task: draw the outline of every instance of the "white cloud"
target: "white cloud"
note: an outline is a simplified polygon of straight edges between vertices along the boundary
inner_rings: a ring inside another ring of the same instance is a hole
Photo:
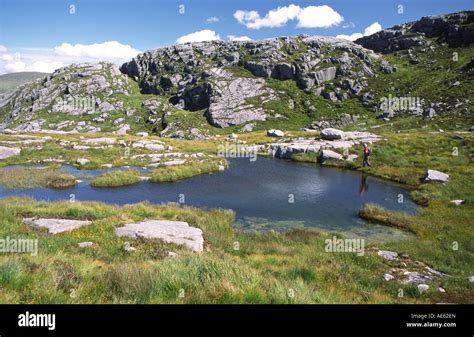
[[[211,23],[215,23],[220,21],[220,19],[218,17],[214,16],[212,17],[210,17],[206,19],[206,22]]]
[[[140,52],[130,46],[122,44],[116,41],[107,41],[102,43],[97,43],[89,45],[78,44],[72,45],[68,43],[64,43],[54,48],[54,53],[61,56],[88,57],[100,59],[121,58],[133,58]]]
[[[297,27],[302,28],[327,28],[341,23],[344,19],[340,14],[330,7],[326,5],[320,6],[314,6],[302,7],[292,4],[290,5],[276,8],[271,10],[263,17],[256,11],[237,10],[234,14],[234,18],[240,23],[245,25],[248,29],[259,29],[263,27],[269,27],[271,28],[284,26],[288,21],[297,20]]]
[[[381,30],[382,30],[382,26],[377,22],[372,23],[372,24],[365,28],[364,33],[354,33],[350,35],[341,34],[336,36],[338,38],[354,41],[364,36],[368,36],[373,34]]]
[[[197,42],[215,40],[220,40],[220,36],[216,32],[212,30],[206,29],[207,30],[203,30],[192,33],[182,36],[175,41],[178,43]]]
[[[344,39],[347,40],[354,41],[364,36],[363,35],[362,33],[354,33],[350,35],[343,34],[337,35],[336,38]]]
[[[9,54],[5,54],[1,55],[1,60],[9,62],[14,60],[14,59],[13,55]]]
[[[354,28],[355,26],[356,25],[352,22],[348,22],[348,23],[342,25],[342,28],[346,29],[347,28]]]
[[[33,72],[40,72],[51,73],[55,70],[66,65],[62,62],[53,60],[46,60],[30,61],[22,56],[21,54],[17,53],[15,55],[9,54],[4,54],[1,59],[5,62],[4,68],[6,72],[22,72],[26,71]]]
[[[227,36],[230,42],[231,41],[251,41],[252,39],[250,37],[246,36],[241,36],[229,35]]]
[[[1,45],[0,46],[0,53],[6,53],[7,52],[7,48],[5,46]]]
[[[88,45],[64,43],[53,48],[0,48],[0,51],[8,49],[8,53],[4,53],[0,52],[0,74],[13,72],[26,71],[53,72],[55,69],[75,63],[107,61],[120,65],[137,55],[139,51],[127,45],[122,44],[116,41],[108,41],[101,43],[97,43]]]
[[[297,27],[304,28],[327,28],[341,23],[344,19],[340,14],[330,7],[326,5],[321,6],[309,6],[302,9],[298,16],[298,22]]]
[[[373,34],[382,30],[382,26],[377,22],[372,23],[372,24],[365,28],[364,32],[364,36],[368,36]]]
[[[25,71],[26,67],[26,65],[24,62],[20,61],[14,61],[6,64],[4,67],[7,72],[18,72]]]

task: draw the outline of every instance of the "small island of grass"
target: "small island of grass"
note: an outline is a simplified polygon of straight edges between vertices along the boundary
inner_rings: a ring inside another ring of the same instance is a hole
[[[216,161],[208,161],[206,162],[196,162],[173,166],[163,166],[159,167],[152,171],[150,181],[155,182],[172,182],[192,177],[192,176],[215,172],[220,170],[226,167],[226,165],[223,165]]]
[[[128,170],[124,171],[118,171],[108,172],[103,174],[96,177],[91,180],[91,185],[95,187],[117,187],[131,185],[137,183],[141,181],[140,173],[135,170]]]

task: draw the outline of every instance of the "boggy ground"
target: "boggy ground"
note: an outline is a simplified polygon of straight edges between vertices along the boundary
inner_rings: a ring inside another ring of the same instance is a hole
[[[323,164],[353,169],[404,183],[413,188],[412,197],[422,205],[415,216],[390,212],[369,204],[360,212],[364,218],[411,231],[415,236],[414,240],[366,244],[364,255],[347,252],[325,252],[325,241],[336,234],[315,230],[297,230],[281,233],[249,233],[232,231],[234,215],[230,210],[204,210],[172,204],[158,205],[143,203],[120,207],[101,203],[83,202],[41,202],[26,198],[5,198],[0,201],[0,237],[39,238],[39,251],[37,257],[26,254],[0,254],[0,302],[5,303],[439,303],[474,303],[474,284],[467,279],[474,274],[474,251],[472,227],[474,194],[473,134],[452,130],[439,133],[434,125],[425,129],[405,127],[400,133],[395,122],[376,129],[386,140],[373,145],[372,168],[361,168],[358,162],[328,161]],[[205,248],[202,254],[192,253],[181,247],[159,241],[133,240],[115,237],[114,228],[123,224],[151,218],[186,221],[204,231]],[[59,155],[66,161],[73,161],[80,157],[90,158],[89,168],[111,163],[115,166],[135,164],[129,157],[116,156],[115,148],[75,150],[49,144],[49,139],[42,149],[22,150],[21,155],[3,160],[4,165],[39,161]],[[21,218],[35,216],[93,220],[93,224],[73,231],[52,236],[23,224]],[[220,139],[204,141],[159,140],[181,152],[214,154]],[[425,282],[431,287],[420,293],[416,283],[402,283],[403,271],[423,271],[427,266],[448,275]],[[447,172],[451,179],[446,183],[421,183],[427,168]],[[240,140],[249,144],[270,142],[262,131],[239,135]],[[389,261],[378,255],[380,249],[398,252],[400,257],[397,261]],[[70,141],[78,141],[79,135],[52,135],[53,139],[68,137]],[[316,158],[310,154],[297,156],[297,160],[312,161]],[[78,242],[93,241],[93,247],[79,248]],[[128,253],[124,248],[127,242],[137,249]],[[466,202],[459,206],[450,203],[454,199],[462,199]],[[133,154],[146,153],[146,149],[132,148]],[[293,132],[295,136],[312,137],[316,135]],[[383,276],[388,273],[396,278],[386,282]],[[131,136],[123,136],[125,141],[138,140]],[[176,252],[178,256],[170,257],[168,251]]]

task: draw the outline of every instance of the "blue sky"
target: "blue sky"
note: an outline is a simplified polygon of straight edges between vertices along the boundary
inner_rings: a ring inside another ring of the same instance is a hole
[[[202,34],[193,35],[181,41],[218,38],[225,40],[235,37],[256,39],[305,33],[313,35],[339,35],[364,34],[364,29],[377,22],[368,33],[397,24],[414,20],[426,15],[443,14],[473,8],[473,0],[369,0],[295,1],[243,0],[239,1],[221,0],[74,0],[0,0],[0,54],[0,73],[25,70],[35,70],[49,67],[98,58],[111,59],[117,63],[129,58],[135,52],[173,44],[181,37],[197,32]],[[271,9],[275,11],[279,8],[287,9],[278,12],[273,18],[266,16]],[[70,14],[70,5],[75,5],[75,14]],[[242,11],[240,23],[236,11]],[[399,5],[403,5],[403,13],[399,13]],[[117,43],[102,45],[109,40]],[[322,12],[320,6],[326,6]],[[34,62],[38,63],[35,69]]]

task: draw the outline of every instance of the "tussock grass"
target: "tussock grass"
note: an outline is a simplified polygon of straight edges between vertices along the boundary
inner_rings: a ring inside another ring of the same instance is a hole
[[[381,207],[375,204],[366,204],[359,212],[359,216],[364,219],[369,221],[373,221],[387,225],[400,228],[414,232],[412,228],[413,222],[413,218],[404,213],[398,212],[394,212],[388,211]]]
[[[140,173],[135,170],[128,170],[126,171],[118,171],[108,172],[93,178],[90,183],[93,187],[117,187],[131,185],[137,183],[141,181],[140,177]]]
[[[210,173],[218,171],[220,164],[216,161],[197,162],[197,161],[192,163],[186,163],[181,165],[169,166],[164,166],[156,168],[152,172],[150,181],[155,182],[171,182],[188,178],[197,175]]]
[[[42,187],[57,188],[68,188],[76,185],[76,179],[73,175],[62,173],[59,169],[49,168],[31,168],[20,167],[16,168],[0,168],[0,185],[10,188],[32,188],[42,186]]]

